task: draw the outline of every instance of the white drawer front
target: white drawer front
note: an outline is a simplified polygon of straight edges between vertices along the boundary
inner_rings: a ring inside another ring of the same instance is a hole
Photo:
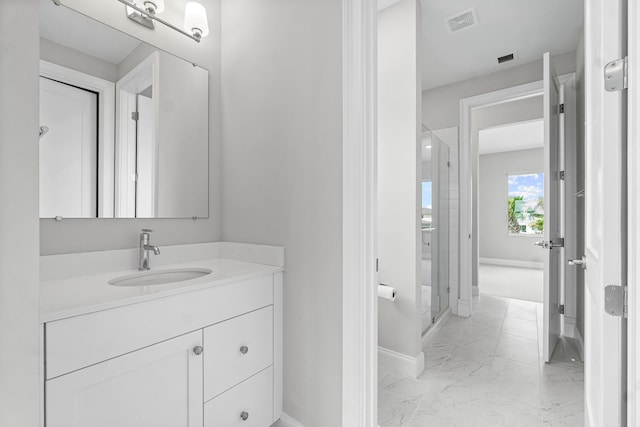
[[[51,322],[45,324],[46,368],[46,378],[50,379],[77,369],[85,367],[156,343],[273,304],[273,274],[158,299]]]
[[[256,373],[273,364],[273,307],[269,306],[206,328],[204,332],[204,368],[205,378],[204,383],[205,401],[214,397],[227,390]]]
[[[273,368],[269,367],[205,404],[204,413],[204,427],[269,427],[273,422]]]

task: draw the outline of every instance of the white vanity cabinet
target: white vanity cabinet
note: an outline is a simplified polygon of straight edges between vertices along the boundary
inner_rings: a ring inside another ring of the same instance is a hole
[[[280,418],[282,407],[282,273],[278,272],[233,282],[223,283],[145,301],[61,319],[45,323],[45,427],[191,427],[236,426],[267,427]]]
[[[140,426],[193,427],[202,427],[202,375],[203,370],[202,357],[195,354],[192,349],[202,345],[202,331],[195,331],[97,364],[48,381],[46,385],[46,427],[136,427]]]

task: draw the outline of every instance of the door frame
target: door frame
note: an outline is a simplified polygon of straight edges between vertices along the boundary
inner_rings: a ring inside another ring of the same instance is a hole
[[[147,57],[121,78],[115,84],[116,107],[115,160],[114,180],[115,184],[114,204],[115,216],[128,218],[135,217],[137,179],[132,178],[137,172],[136,155],[137,123],[132,118],[132,113],[137,112],[137,94],[151,85],[156,91],[159,83],[159,53],[155,51]],[[155,96],[153,100],[157,118],[158,101]],[[154,131],[153,138],[157,139],[157,124]],[[157,159],[151,160],[154,164]]]
[[[627,273],[628,298],[627,341],[628,348],[627,363],[627,393],[628,397],[627,408],[627,425],[631,426],[640,424],[640,356],[640,294],[638,286],[640,282],[640,268],[636,262],[628,262]],[[637,117],[640,111],[640,91],[638,85],[640,81],[640,6],[637,2],[629,1],[628,6],[628,99],[628,117]],[[640,172],[637,167],[640,163],[640,123],[636,120],[628,120],[627,153],[627,195],[640,194]],[[640,199],[636,197],[627,197],[628,203],[628,247],[627,256],[629,261],[640,259]]]
[[[376,223],[377,189],[377,21],[378,9],[376,0],[344,0],[342,4],[343,68],[343,267],[342,387],[342,425],[353,427],[369,427],[377,425],[378,314],[376,259],[377,228]]]
[[[469,317],[472,312],[472,299],[474,291],[472,280],[472,267],[466,267],[478,262],[478,258],[474,261],[472,254],[473,243],[472,236],[473,231],[472,224],[472,198],[473,178],[471,172],[472,159],[471,154],[471,122],[473,110],[529,97],[543,95],[543,80],[533,82],[465,98],[460,99],[459,170],[459,210],[460,214],[459,253],[459,263],[460,267],[458,285],[451,288],[451,306],[453,314],[463,317]],[[575,84],[575,72],[559,76],[560,85]]]

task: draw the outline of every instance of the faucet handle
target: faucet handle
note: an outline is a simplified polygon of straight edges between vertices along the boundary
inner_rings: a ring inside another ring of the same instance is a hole
[[[154,231],[153,229],[149,229],[146,228],[142,229],[142,232],[145,233],[150,233]]]

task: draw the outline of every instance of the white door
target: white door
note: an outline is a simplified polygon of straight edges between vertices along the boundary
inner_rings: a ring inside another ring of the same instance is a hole
[[[640,296],[638,283],[640,283],[640,265],[636,262],[627,262],[627,283],[635,285],[629,286],[628,293],[629,310],[627,323],[627,345],[628,351],[626,372],[628,376],[627,425],[632,426],[640,425]],[[627,169],[628,183],[627,194],[634,196],[628,197],[627,211],[628,215],[628,245],[627,260],[640,260],[640,200],[637,196],[640,192],[640,122],[636,120],[628,120]],[[637,117],[640,113],[640,59],[640,3],[631,1],[628,5],[628,14],[629,18],[628,33],[629,45],[628,49],[629,61],[628,117]]]
[[[622,319],[605,313],[604,304],[604,289],[606,285],[620,285],[622,276],[621,221],[622,164],[623,110],[623,92],[605,92],[603,70],[607,63],[624,56],[623,44],[626,13],[623,0],[588,0],[585,4],[585,196],[585,249],[586,253],[585,292],[585,334],[584,338],[585,370],[585,422],[587,426],[602,427],[623,426],[623,349]]]
[[[560,267],[561,235],[560,189],[561,183],[559,178],[560,170],[560,83],[551,61],[550,55],[547,51],[543,56],[544,106],[544,148],[545,158],[544,181],[544,209],[545,213],[544,236],[544,241],[542,245],[544,265],[544,288],[543,345],[543,355],[545,362],[549,362],[559,338],[561,329],[560,302],[560,283],[561,271]]]
[[[46,381],[46,427],[203,427],[203,362],[202,355],[196,355],[193,351],[194,346],[202,346],[202,331],[195,331],[56,378]]]
[[[49,131],[40,138],[39,153],[40,170],[39,183],[40,194],[39,199],[40,217],[50,217],[60,216],[68,218],[89,217],[97,217],[97,94],[89,91],[42,77],[40,77],[40,125],[48,127]]]
[[[138,115],[136,137],[136,176],[137,174],[135,199],[136,207],[135,216],[139,218],[152,218],[156,216],[156,199],[157,167],[156,156],[157,148],[155,134],[155,130],[154,103],[152,98],[139,94],[137,96],[137,107]]]

